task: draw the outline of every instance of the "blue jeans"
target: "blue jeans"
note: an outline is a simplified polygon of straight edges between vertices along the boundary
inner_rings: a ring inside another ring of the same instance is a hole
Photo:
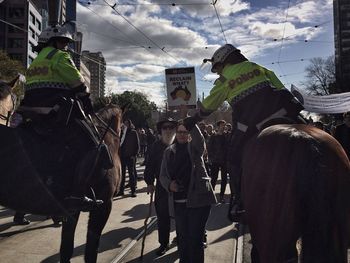
[[[187,208],[185,203],[175,203],[175,215],[176,229],[178,249],[180,259],[180,263],[204,263],[204,255],[203,238],[205,230],[205,226],[210,213],[211,205],[207,206],[195,208]]]

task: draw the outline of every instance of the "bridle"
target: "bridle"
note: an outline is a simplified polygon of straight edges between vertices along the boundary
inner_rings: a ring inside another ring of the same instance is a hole
[[[96,113],[94,113],[94,118],[95,116],[98,121],[99,121],[102,126],[97,126],[104,129],[105,129],[104,134],[102,137],[103,139],[108,131],[109,132],[116,137],[120,139],[120,135],[115,131],[111,128],[113,118],[111,118],[111,120],[108,124]]]
[[[0,119],[5,120],[6,122],[6,126],[8,126],[10,121],[10,119],[15,109],[17,98],[17,96],[15,94],[11,93],[10,94],[12,102],[12,108],[11,110],[7,112],[7,116],[4,115],[0,113]]]

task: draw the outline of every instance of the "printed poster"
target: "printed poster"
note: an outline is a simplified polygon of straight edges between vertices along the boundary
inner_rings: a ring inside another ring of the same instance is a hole
[[[195,71],[194,67],[187,67],[185,68],[174,68],[166,69],[165,72],[167,92],[168,108],[176,107],[182,105],[186,105],[190,107],[196,107],[196,90]]]

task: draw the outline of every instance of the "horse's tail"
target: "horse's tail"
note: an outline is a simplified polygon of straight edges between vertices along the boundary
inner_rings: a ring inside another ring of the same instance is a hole
[[[327,149],[313,138],[309,137],[305,145],[305,140],[298,141],[304,144],[302,156],[298,157],[303,164],[297,168],[297,179],[298,195],[301,206],[301,217],[302,223],[301,227],[302,247],[302,262],[313,263],[327,263],[333,263],[347,262],[346,248],[340,246],[345,246],[344,237],[345,233],[340,233],[340,229],[345,229],[340,226],[335,227],[335,223],[344,226],[345,214],[339,221],[339,207],[335,206],[336,200],[335,193],[331,191],[330,183],[336,181],[336,174],[330,174],[330,169],[326,159],[325,152]],[[338,236],[338,240],[333,237]]]

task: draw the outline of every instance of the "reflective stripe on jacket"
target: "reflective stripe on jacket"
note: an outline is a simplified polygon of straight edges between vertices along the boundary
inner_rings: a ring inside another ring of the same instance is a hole
[[[212,89],[209,96],[208,96],[203,100],[202,104],[205,110],[212,111],[217,110],[220,105],[225,101],[231,102],[233,99],[245,91],[261,83],[268,82],[273,86],[278,89],[284,88],[283,84],[280,81],[273,72],[255,63],[246,61],[240,63],[232,65],[226,65],[223,70],[221,77],[215,81],[214,87]]]
[[[70,89],[79,86],[84,83],[84,79],[78,70],[75,66],[68,52],[56,49],[53,47],[46,47],[40,52],[36,58],[32,63],[28,69],[26,73],[26,84],[25,91],[41,88]]]

